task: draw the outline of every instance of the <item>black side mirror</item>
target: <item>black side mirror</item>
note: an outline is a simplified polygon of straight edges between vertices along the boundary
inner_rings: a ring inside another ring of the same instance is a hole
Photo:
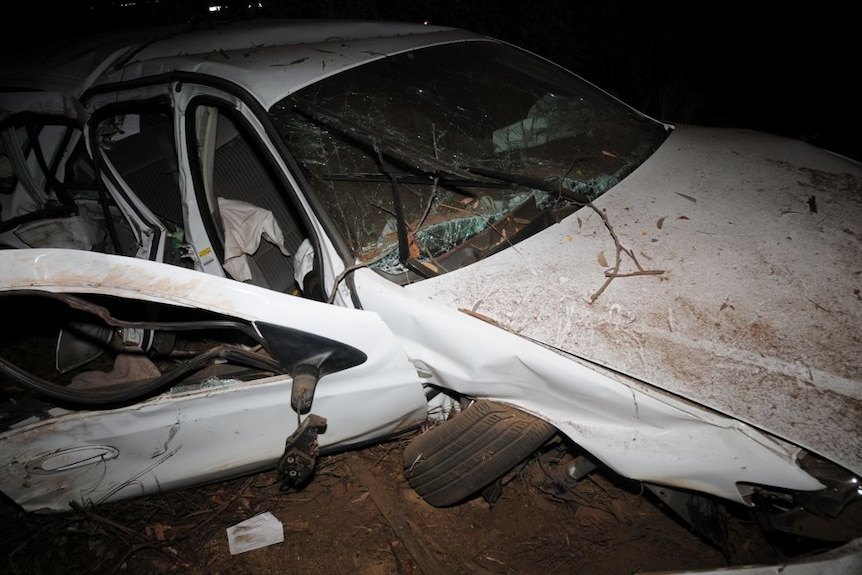
[[[298,415],[307,414],[310,410],[318,380],[326,375],[347,369],[364,363],[367,359],[366,354],[360,350],[341,342],[306,332],[263,322],[255,322],[256,326],[263,338],[263,342],[269,352],[293,378],[291,397],[291,406]]]

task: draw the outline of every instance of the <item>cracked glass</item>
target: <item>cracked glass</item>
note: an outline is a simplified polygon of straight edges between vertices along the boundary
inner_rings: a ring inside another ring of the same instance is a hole
[[[454,270],[503,249],[552,224],[613,187],[655,151],[668,135],[668,127],[643,115],[562,68],[517,48],[490,41],[472,41],[429,47],[379,59],[326,78],[284,98],[269,112],[320,202],[357,261],[403,282]]]

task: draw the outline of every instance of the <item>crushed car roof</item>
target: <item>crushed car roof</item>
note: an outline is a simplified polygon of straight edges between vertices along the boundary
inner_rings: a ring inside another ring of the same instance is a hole
[[[347,68],[413,48],[469,39],[483,39],[481,35],[454,28],[382,21],[302,21],[260,20],[196,27],[189,26],[142,29],[96,37],[83,44],[75,44],[71,52],[64,46],[51,46],[23,57],[19,55],[0,63],[4,91],[36,90],[67,93],[78,96],[95,86],[176,72],[207,74],[235,82],[247,90],[266,108],[283,97],[309,83]]]

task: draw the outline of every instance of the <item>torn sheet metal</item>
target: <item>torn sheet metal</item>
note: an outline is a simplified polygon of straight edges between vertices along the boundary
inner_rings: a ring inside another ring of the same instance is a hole
[[[2,433],[3,450],[0,456],[0,488],[27,511],[68,511],[70,500],[84,504],[97,504],[167,491],[273,468],[284,450],[284,440],[296,429],[297,419],[289,404],[291,378],[283,376],[249,382],[213,381],[210,385],[187,391],[169,392],[136,406],[112,410],[68,412],[52,410],[52,418],[32,423]],[[319,435],[320,449],[330,449],[370,441],[379,436],[405,430],[424,421],[426,408],[420,387],[397,377],[373,373],[359,377],[349,371],[323,378],[315,396],[315,411],[329,418],[326,432]],[[355,405],[370,405],[373,409],[356,410]]]
[[[699,129],[679,126],[652,159],[596,201],[624,247],[631,250],[644,270],[661,273],[640,275],[633,259],[622,253],[619,274],[600,292],[614,261],[616,245],[598,213],[587,207],[541,233],[501,253],[457,271],[408,286],[408,291],[451,308],[463,308],[488,317],[512,332],[605,365],[634,378],[732,416],[839,463],[859,475],[862,470],[862,340],[857,336],[862,320],[859,277],[862,246],[862,165],[790,140],[743,131]],[[605,422],[597,421],[578,434],[614,434]],[[642,477],[642,471],[627,465],[630,477]],[[587,409],[580,396],[574,414]],[[674,458],[674,447],[668,455],[654,454],[658,459]],[[573,425],[585,426],[583,418],[573,416]],[[675,433],[683,431],[679,421],[671,426]],[[710,440],[699,448],[712,449]]]
[[[822,485],[794,464],[796,450],[762,434],[748,425],[707,410],[603,368],[560,353],[470,315],[403,290],[367,270],[357,270],[355,284],[364,304],[377,310],[400,339],[411,360],[437,384],[472,397],[482,397],[511,404],[542,417],[617,472],[626,477],[701,491],[743,503],[736,483],[757,483],[802,490],[822,489]]]
[[[50,417],[22,422],[0,434],[0,489],[27,511],[67,511],[72,500],[87,506],[215,481],[274,467],[284,450],[285,440],[297,427],[297,414],[290,408],[291,378],[285,374],[248,381],[214,379],[206,384],[176,388],[131,406],[93,411],[51,410]],[[0,250],[0,268],[4,269],[4,288],[91,293],[192,306],[250,320],[259,319],[348,344],[365,353],[367,360],[358,366],[321,377],[314,396],[314,412],[329,421],[325,431],[317,438],[322,451],[368,442],[412,429],[426,420],[427,404],[416,372],[392,334],[376,314],[319,303],[178,267],[130,258],[73,250],[21,250]]]

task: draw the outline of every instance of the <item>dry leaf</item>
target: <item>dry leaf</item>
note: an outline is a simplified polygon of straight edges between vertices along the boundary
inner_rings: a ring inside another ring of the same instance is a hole
[[[684,220],[688,220],[691,219],[684,215],[679,215],[677,219]]]
[[[642,251],[639,252],[641,256],[648,260],[652,260],[652,257],[651,257]]]
[[[666,217],[662,217],[658,219],[657,224],[656,224],[658,229],[660,230],[662,229],[665,218]]]
[[[582,221],[580,217],[575,218],[577,219],[578,227],[581,228],[582,226]]]
[[[608,267],[608,263],[604,254],[604,252],[600,252],[598,256],[598,263],[603,267]]]
[[[694,203],[696,203],[697,200],[695,198],[688,195],[677,192],[676,193],[676,194]]]
[[[352,500],[351,499],[351,503],[356,503],[361,502],[368,498],[371,492],[367,491],[366,491],[358,497]]]
[[[602,150],[602,155],[609,157],[618,158],[618,156],[612,152],[606,150]]]
[[[147,527],[147,532],[152,531],[153,534],[158,541],[162,542],[166,541],[166,531],[172,527],[161,523],[157,523]]]
[[[409,257],[416,259],[418,259],[420,255],[418,244],[416,242],[415,233],[408,233],[408,245]]]

